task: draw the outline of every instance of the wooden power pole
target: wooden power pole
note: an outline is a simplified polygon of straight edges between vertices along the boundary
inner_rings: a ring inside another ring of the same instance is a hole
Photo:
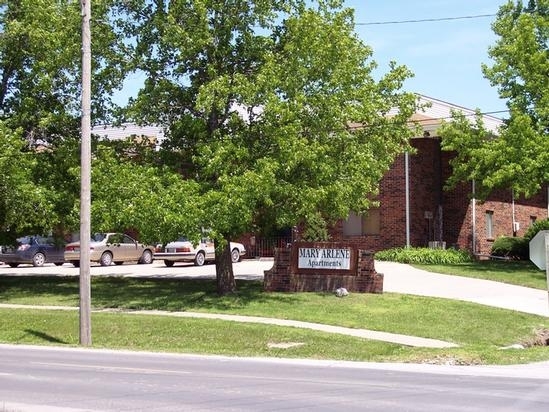
[[[80,221],[80,275],[79,280],[80,302],[80,346],[90,346],[92,342],[91,337],[91,300],[90,271],[91,211],[91,31],[90,26],[91,0],[81,0],[82,32],[82,81],[81,122],[81,168]]]

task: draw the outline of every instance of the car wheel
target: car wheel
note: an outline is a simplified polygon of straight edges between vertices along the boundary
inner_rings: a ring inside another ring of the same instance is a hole
[[[61,266],[65,263],[63,262],[55,262],[55,264],[54,262],[55,266]]]
[[[153,261],[153,256],[151,251],[147,249],[148,250],[143,251],[143,253],[141,257],[138,262],[138,263],[145,264],[151,264]]]
[[[112,263],[112,254],[109,252],[104,252],[101,256],[100,261],[101,262],[99,262],[101,266],[110,266]]]
[[[172,267],[174,265],[174,261],[166,260],[164,260],[164,262],[165,266],[170,267]]]
[[[240,261],[240,253],[238,249],[236,248],[231,251],[231,257],[232,263],[235,263]]]
[[[32,263],[34,267],[42,267],[46,260],[46,256],[41,252],[37,252],[33,257],[32,259]]]
[[[205,256],[204,252],[201,251],[197,253],[195,257],[195,261],[194,261],[196,266],[203,266],[205,262]]]
[[[80,261],[72,261],[70,262],[74,267],[78,268],[80,265]]]
[[[18,263],[8,262],[8,265],[13,268],[14,268],[18,267],[19,264]]]

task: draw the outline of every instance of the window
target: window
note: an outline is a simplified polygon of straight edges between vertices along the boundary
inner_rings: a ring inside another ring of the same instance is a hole
[[[359,215],[354,212],[351,212],[348,218],[343,223],[343,236],[376,235],[380,233],[380,211],[379,207],[374,209],[370,209],[365,215]]]
[[[494,237],[493,218],[493,211],[486,211],[486,216],[485,214],[486,222],[486,237],[490,239]]]
[[[358,236],[362,234],[362,218],[355,213],[350,211],[349,217],[343,223],[343,236]]]
[[[530,226],[534,224],[536,222],[537,218],[536,216],[530,216],[530,218],[529,222]]]

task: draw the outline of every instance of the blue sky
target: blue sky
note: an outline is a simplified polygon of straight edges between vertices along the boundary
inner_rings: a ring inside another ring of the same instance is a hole
[[[497,39],[491,28],[494,17],[488,17],[430,22],[407,23],[401,24],[362,25],[358,23],[430,19],[496,14],[499,8],[507,0],[346,0],[346,5],[355,9],[356,32],[363,41],[373,48],[373,58],[379,65],[379,74],[387,72],[389,61],[393,60],[408,67],[416,76],[405,83],[405,89],[457,105],[472,109],[478,108],[483,112],[506,110],[505,102],[498,97],[497,91],[482,74],[481,63],[490,63],[487,50]],[[507,113],[498,113],[495,117],[506,117]]]
[[[345,0],[345,5],[355,9],[356,32],[360,39],[373,48],[373,58],[379,65],[377,76],[388,72],[388,65],[391,59],[406,66],[414,73],[414,77],[405,83],[405,89],[460,106],[471,109],[479,109],[483,112],[493,112],[506,110],[505,102],[498,97],[497,91],[481,73],[481,63],[490,63],[486,49],[495,43],[496,37],[491,28],[491,24],[496,17],[490,17],[398,24],[379,24],[367,25],[363,23],[448,18],[496,14],[499,8],[507,0]],[[124,103],[128,96],[136,93],[136,85],[143,83],[142,74],[134,74],[127,80],[125,89],[116,94],[115,100],[120,103]],[[497,117],[506,117],[507,113],[492,114]]]

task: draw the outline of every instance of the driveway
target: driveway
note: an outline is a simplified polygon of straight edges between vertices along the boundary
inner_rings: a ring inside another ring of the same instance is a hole
[[[376,261],[375,266],[377,272],[384,274],[384,291],[425,296],[438,297],[473,302],[485,305],[545,316],[549,316],[549,300],[547,291],[511,285],[493,281],[455,276],[433,273],[418,269],[406,264]]]
[[[94,264],[90,268],[90,272],[91,276],[121,276],[144,277],[215,277],[216,270],[214,264],[206,264],[203,266],[195,266],[191,263],[177,263],[172,267],[166,267],[162,261],[156,261],[151,264],[135,264],[127,263],[119,266],[113,265],[106,267]],[[71,264],[67,263],[61,266],[56,266],[52,264],[47,264],[42,267],[34,267],[31,265],[21,265],[16,268],[12,268],[7,265],[0,265],[0,275],[14,275],[49,276],[53,275],[72,276],[78,276],[80,269],[75,267]],[[267,261],[259,260],[244,260],[233,265],[233,269],[236,277],[240,279],[260,280],[263,279],[263,271],[272,268],[273,263],[272,259]]]

